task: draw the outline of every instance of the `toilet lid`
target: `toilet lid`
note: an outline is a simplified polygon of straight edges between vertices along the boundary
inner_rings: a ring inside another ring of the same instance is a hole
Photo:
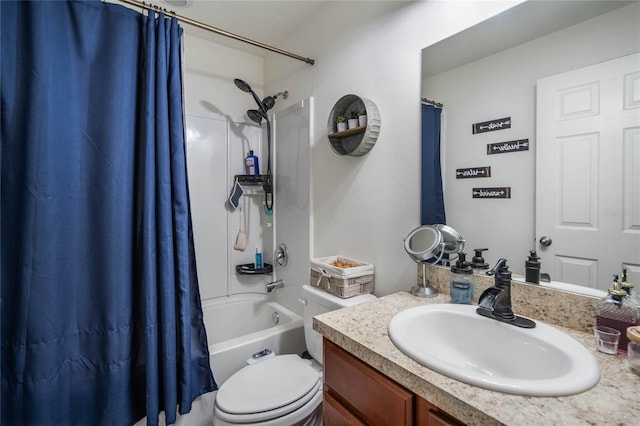
[[[223,383],[216,395],[216,404],[219,409],[227,413],[235,415],[241,415],[266,412],[290,405],[316,389],[321,380],[320,373],[311,367],[310,363],[296,355],[282,355],[259,362],[243,368]]]

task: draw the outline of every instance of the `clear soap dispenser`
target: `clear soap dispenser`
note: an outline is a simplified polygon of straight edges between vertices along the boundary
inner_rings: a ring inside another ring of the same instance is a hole
[[[471,304],[473,301],[474,292],[473,269],[470,264],[466,260],[466,253],[460,252],[456,263],[451,267],[452,277],[451,275],[450,289],[451,303],[460,304]]]
[[[636,305],[640,311],[640,293],[638,289],[634,290],[634,284],[628,282],[627,274],[627,270],[623,268],[623,271],[620,283],[621,289],[625,291],[627,295],[626,296],[630,301]]]
[[[637,306],[626,297],[626,292],[622,290],[617,275],[614,275],[613,288],[608,289],[608,295],[601,299],[596,306],[596,325],[609,327],[620,331],[620,339],[618,349],[618,353],[626,353],[627,349],[628,339],[626,332],[627,328],[633,326],[640,324],[640,312]]]

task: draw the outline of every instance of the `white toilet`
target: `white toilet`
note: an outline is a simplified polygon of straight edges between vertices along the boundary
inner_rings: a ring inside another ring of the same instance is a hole
[[[304,306],[304,328],[307,350],[315,361],[304,359],[295,354],[279,355],[242,368],[221,385],[217,393],[214,407],[213,422],[214,426],[229,425],[283,426],[302,425],[309,426],[322,424],[322,336],[312,329],[312,316],[375,299],[371,294],[361,295],[343,299],[308,285],[304,285],[302,302]]]

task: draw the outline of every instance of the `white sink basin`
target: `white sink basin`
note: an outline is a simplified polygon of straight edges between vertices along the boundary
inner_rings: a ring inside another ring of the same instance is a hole
[[[534,329],[525,329],[480,316],[475,312],[477,305],[432,304],[407,309],[395,315],[389,323],[389,335],[394,344],[409,357],[435,371],[466,383],[493,390],[507,393],[532,396],[558,396],[575,394],[589,389],[599,382],[600,372],[595,356],[580,343],[568,335],[537,320]]]

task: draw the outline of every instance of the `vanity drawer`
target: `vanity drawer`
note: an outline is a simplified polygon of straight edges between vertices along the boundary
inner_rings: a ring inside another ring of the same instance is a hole
[[[365,426],[366,424],[364,423],[339,402],[331,396],[330,392],[325,391],[323,394],[323,425],[329,426],[336,425]]]
[[[464,424],[455,419],[434,405],[420,397],[416,397],[416,426],[464,426]]]
[[[329,341],[324,338],[324,371],[325,393],[345,407],[365,423],[391,426],[398,425],[413,425],[413,413],[414,395],[404,388]],[[336,402],[330,400],[330,404]]]

